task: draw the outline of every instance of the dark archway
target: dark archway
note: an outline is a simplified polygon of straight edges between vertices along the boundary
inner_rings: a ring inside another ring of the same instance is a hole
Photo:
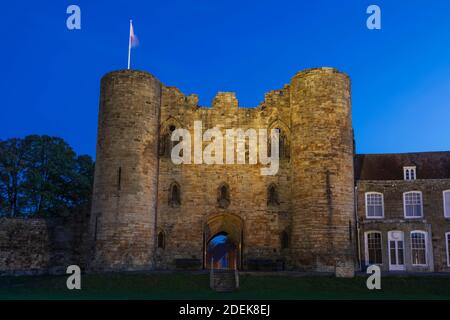
[[[238,247],[236,243],[232,240],[226,232],[220,232],[212,237],[208,242],[206,248],[206,268],[209,269],[212,267],[215,269],[231,269],[233,270],[237,268],[238,264],[237,260],[238,256]]]
[[[213,262],[213,267],[223,269],[242,269],[243,243],[243,222],[240,217],[232,214],[220,214],[211,216],[205,223],[204,236],[204,257],[203,266],[206,270],[211,268],[211,262]]]

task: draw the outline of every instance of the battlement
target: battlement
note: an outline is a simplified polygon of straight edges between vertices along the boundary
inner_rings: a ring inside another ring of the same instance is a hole
[[[256,117],[256,115],[269,110],[284,110],[288,113],[289,105],[289,90],[290,86],[287,84],[282,88],[269,91],[264,94],[264,99],[257,106],[251,107],[241,107],[235,92],[218,92],[214,97],[210,106],[203,106],[199,105],[199,98],[197,94],[186,95],[178,88],[174,86],[163,86],[162,93],[162,114],[167,113],[172,116],[178,115],[185,112],[191,112],[205,114],[212,114],[219,113],[225,115],[240,114],[246,117]]]
[[[270,90],[264,94],[264,99],[257,105],[253,107],[243,107],[239,105],[239,101],[235,92],[218,92],[213,99],[211,106],[202,106],[198,105],[199,99],[197,94],[186,95],[182,93],[180,89],[172,86],[165,86],[163,97],[165,92],[173,104],[176,103],[176,109],[186,107],[195,110],[201,110],[202,112],[213,113],[220,110],[222,112],[240,112],[241,109],[248,110],[253,110],[247,112],[255,115],[264,110],[290,109],[290,92],[292,89],[292,84],[286,84],[280,89]],[[320,68],[313,68],[305,69],[296,73],[292,78],[293,81],[312,76],[321,76],[325,75],[338,76],[335,81],[339,81],[340,75],[344,76],[344,81],[350,80],[347,74],[331,67],[322,67]],[[321,80],[316,81],[313,77],[310,81],[319,89],[322,85]]]
[[[293,77],[294,78],[305,77],[309,75],[320,74],[331,74],[329,75],[336,74],[341,74],[349,78],[349,76],[345,73],[333,67],[319,67],[317,68],[310,68],[302,70],[296,73]]]
[[[238,101],[234,92],[218,92],[214,98],[212,104],[212,108],[217,109],[231,110],[239,108],[238,107]]]

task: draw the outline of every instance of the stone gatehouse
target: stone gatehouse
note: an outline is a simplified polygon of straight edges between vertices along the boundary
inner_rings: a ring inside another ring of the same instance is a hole
[[[178,269],[236,268],[243,270],[286,270],[334,272],[338,276],[349,276],[369,263],[379,263],[386,270],[449,271],[450,207],[450,153],[432,153],[405,155],[355,155],[352,123],[350,78],[333,68],[317,68],[298,72],[284,88],[266,93],[263,101],[255,108],[240,108],[234,93],[219,91],[210,107],[200,107],[196,95],[185,95],[177,88],[164,85],[149,73],[132,70],[115,71],[103,76],[101,86],[94,190],[89,232],[93,248],[90,268],[97,270]],[[280,167],[276,175],[260,175],[261,164],[173,164],[170,155],[174,143],[170,138],[174,130],[181,128],[193,131],[194,121],[202,121],[203,129],[254,128],[279,129]]]

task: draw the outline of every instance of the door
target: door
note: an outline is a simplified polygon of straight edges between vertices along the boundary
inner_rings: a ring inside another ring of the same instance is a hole
[[[389,270],[394,271],[398,271],[405,270],[404,257],[404,233],[400,231],[391,231],[388,233],[389,253]]]

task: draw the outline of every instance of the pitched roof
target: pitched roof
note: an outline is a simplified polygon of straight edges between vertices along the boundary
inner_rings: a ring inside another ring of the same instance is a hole
[[[450,151],[446,152],[428,152],[412,153],[390,154],[361,154],[355,155],[355,180],[403,180],[403,166],[416,166],[417,179],[450,179]]]

